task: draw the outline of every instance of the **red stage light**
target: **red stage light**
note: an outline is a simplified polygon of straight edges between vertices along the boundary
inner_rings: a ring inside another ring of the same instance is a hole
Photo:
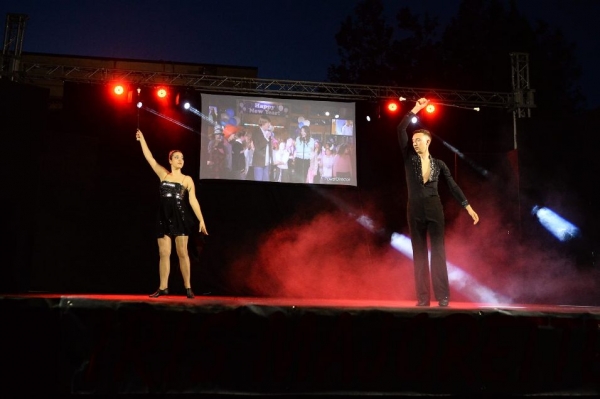
[[[166,89],[161,87],[162,88],[158,88],[156,92],[158,97],[160,98],[164,98],[166,97],[168,93]]]
[[[393,113],[397,112],[399,109],[399,107],[397,103],[392,101],[387,104],[387,110]]]
[[[106,86],[106,89],[110,99],[114,102],[118,104],[126,103],[130,103],[132,100],[132,93],[127,84],[115,83],[114,82]]]
[[[426,111],[429,113],[433,113],[435,110],[435,106],[433,104],[429,104],[428,106],[427,104]]]

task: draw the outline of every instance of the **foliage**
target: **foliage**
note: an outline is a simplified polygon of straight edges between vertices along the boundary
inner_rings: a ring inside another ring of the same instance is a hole
[[[581,71],[574,54],[575,46],[566,42],[562,32],[541,21],[536,21],[534,25],[518,12],[516,1],[486,0],[462,0],[457,15],[444,27],[440,26],[438,19],[427,14],[423,16],[414,15],[407,6],[397,11],[395,28],[386,21],[382,0],[363,0],[355,7],[355,14],[345,19],[336,37],[339,48],[340,64],[329,66],[329,80],[337,82],[460,90],[473,90],[511,92],[512,88],[510,53],[529,53],[530,87],[536,91],[536,99],[551,115],[557,111],[570,112],[583,108],[584,99],[577,84]]]
[[[383,84],[390,84],[390,81],[386,81],[386,77],[391,76],[392,69],[389,63],[389,55],[388,50],[392,45],[393,29],[385,21],[383,14],[384,9],[380,0],[359,2],[355,10],[358,17],[354,18],[350,16],[343,21],[340,30],[336,36],[336,40],[339,46],[341,65],[336,66],[332,65],[329,69],[329,77],[332,81],[370,84],[374,83]]]

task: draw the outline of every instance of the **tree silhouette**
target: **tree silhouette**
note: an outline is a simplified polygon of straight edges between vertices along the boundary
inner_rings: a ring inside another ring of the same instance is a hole
[[[584,98],[578,85],[581,71],[574,52],[575,44],[567,43],[560,29],[550,27],[545,21],[536,21],[535,26],[519,13],[516,0],[506,2],[498,0],[462,0],[458,13],[442,31],[437,18],[426,14],[422,17],[412,13],[409,8],[401,8],[396,15],[396,29],[390,26],[384,16],[386,11],[381,0],[363,0],[357,4],[354,15],[344,19],[336,38],[339,48],[340,64],[329,66],[328,77],[330,81],[337,82],[463,90],[497,91],[512,92],[510,53],[517,52],[528,53],[530,57],[530,86],[536,90],[536,102],[540,103],[539,112],[554,114],[558,111],[567,113],[581,110],[584,105]]]
[[[335,37],[339,47],[341,65],[331,65],[328,72],[329,80],[337,82],[359,83],[366,84],[391,84],[386,79],[392,76],[392,69],[389,63],[389,49],[392,45],[393,28],[387,24],[383,15],[384,8],[381,0],[359,2],[355,9],[357,19],[349,16],[342,22],[340,30]]]

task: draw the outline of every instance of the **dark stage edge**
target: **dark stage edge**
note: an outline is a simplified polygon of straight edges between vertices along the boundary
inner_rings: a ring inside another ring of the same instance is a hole
[[[194,299],[174,295],[152,299],[145,295],[26,294],[22,295],[0,295],[0,307],[2,323],[0,393],[22,396],[37,394],[63,396],[78,394],[104,395],[145,394],[165,395],[192,394],[203,396],[294,396],[321,395],[357,397],[376,396],[428,396],[435,395],[594,396],[600,393],[600,307],[535,305],[497,305],[451,302],[450,307],[416,307],[414,301],[380,301],[198,296]]]

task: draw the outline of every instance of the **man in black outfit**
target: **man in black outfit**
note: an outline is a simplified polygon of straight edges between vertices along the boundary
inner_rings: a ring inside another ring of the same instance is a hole
[[[258,120],[259,131],[253,135],[254,150],[252,163],[254,171],[254,180],[259,181],[270,181],[270,177],[271,167],[273,163],[273,153],[272,149],[273,127],[270,118],[267,116],[261,115]]]
[[[435,297],[441,307],[449,306],[449,287],[444,238],[445,225],[443,208],[438,192],[438,184],[440,176],[444,177],[454,198],[465,208],[476,224],[480,221],[477,214],[471,207],[462,191],[451,176],[449,168],[443,161],[431,157],[428,150],[432,138],[430,132],[424,129],[414,130],[412,138],[412,150],[408,144],[407,127],[411,119],[430,102],[426,99],[421,97],[416,103],[412,110],[405,116],[397,127],[398,137],[404,162],[408,193],[407,210],[407,217],[412,244],[416,292],[418,301],[417,306],[430,306],[430,283],[427,238],[428,233],[431,244],[431,278]]]
[[[243,142],[245,131],[241,130],[232,135],[235,137],[231,140],[232,156],[232,178],[234,179],[245,180],[245,175],[246,161],[244,151],[244,144]]]

